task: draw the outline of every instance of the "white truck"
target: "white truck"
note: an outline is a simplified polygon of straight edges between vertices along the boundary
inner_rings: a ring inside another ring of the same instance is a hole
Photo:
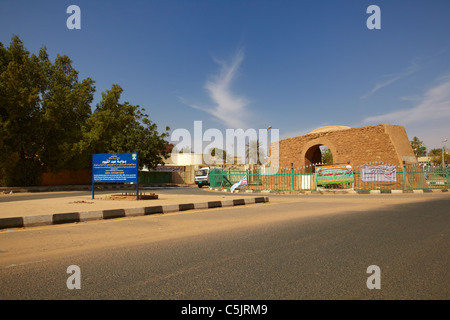
[[[220,167],[202,167],[196,172],[195,177],[195,184],[200,188],[205,185],[205,186],[210,185],[210,173],[213,169],[224,170]]]

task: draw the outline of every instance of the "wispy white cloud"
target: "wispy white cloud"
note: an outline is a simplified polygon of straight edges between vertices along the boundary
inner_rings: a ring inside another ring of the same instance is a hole
[[[214,105],[214,106],[206,108],[198,105],[189,104],[192,107],[204,111],[212,115],[222,122],[227,128],[246,128],[246,120],[248,116],[246,108],[249,102],[245,97],[239,96],[233,93],[231,89],[231,86],[237,75],[240,67],[244,59],[244,53],[242,49],[238,50],[230,61],[221,61],[215,58],[214,61],[221,67],[219,72],[206,82],[205,87]]]
[[[412,63],[405,69],[397,73],[386,75],[382,77],[384,79],[379,82],[366,94],[361,97],[361,99],[365,99],[377,92],[379,90],[390,85],[395,82],[410,75],[414,73],[419,69],[416,63],[414,61],[413,63]]]
[[[367,117],[364,121],[366,123],[394,123],[403,124],[417,123],[446,118],[450,118],[450,76],[442,77],[440,83],[427,91],[416,105],[409,109],[395,111],[380,115]]]
[[[419,96],[404,96],[399,98],[401,99],[399,100],[404,101],[411,101],[416,102],[414,101],[419,101],[423,98]]]

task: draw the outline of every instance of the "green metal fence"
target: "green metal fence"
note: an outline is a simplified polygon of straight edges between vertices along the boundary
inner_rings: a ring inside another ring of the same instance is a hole
[[[446,167],[429,165],[423,167],[416,164],[413,165],[401,166],[375,163],[371,164],[358,166],[354,167],[354,190],[407,190],[430,189],[447,189],[450,185],[450,168]],[[370,166],[374,167],[378,166],[386,168],[392,168],[392,172],[390,174],[391,179],[381,179],[378,174],[378,178],[372,179],[369,177],[364,178],[364,166]]]
[[[154,184],[171,183],[172,181],[172,172],[168,172],[148,171],[139,171],[139,183],[142,184]]]
[[[296,168],[278,168],[275,174],[268,169],[263,167],[246,170],[234,170],[230,169],[218,170],[212,170],[210,177],[210,187],[215,188],[229,189],[234,184],[239,181],[245,176],[247,176],[247,186],[239,188],[242,190],[248,190],[261,191],[265,190],[282,191],[311,190],[315,190],[315,178],[312,167]]]
[[[450,187],[450,167],[444,168],[440,166],[427,166],[423,167],[418,165],[399,166],[380,163],[372,163],[353,167],[353,172],[354,182],[350,183],[329,185],[317,185],[315,173],[316,169],[319,165],[314,165],[298,168],[278,168],[276,171],[269,168],[260,167],[247,170],[225,169],[218,169],[212,170],[210,177],[210,188],[228,189],[247,175],[247,186],[238,188],[241,190],[246,190],[261,191],[265,190],[276,191],[305,191],[316,190],[320,188],[326,189],[330,188],[362,190],[405,190],[428,189],[446,189]]]

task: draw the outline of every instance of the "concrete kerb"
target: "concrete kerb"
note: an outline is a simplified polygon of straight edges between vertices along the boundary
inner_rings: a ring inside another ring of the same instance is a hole
[[[38,215],[34,216],[24,216],[23,219],[23,223],[24,227],[28,227],[39,226],[49,225],[53,224],[53,215]]]
[[[92,211],[80,212],[79,214],[80,218],[80,222],[81,221],[85,222],[83,221],[99,220],[103,219],[103,212],[102,210],[98,210],[96,211]]]
[[[23,228],[68,223],[86,222],[96,220],[141,216],[155,214],[161,214],[198,209],[203,209],[227,207],[269,202],[269,198],[265,195],[260,197],[255,197],[239,199],[214,201],[195,203],[173,204],[136,208],[100,210],[92,211],[77,212],[30,216],[16,217],[0,218],[0,229],[19,228]]]
[[[277,192],[272,190],[235,190],[234,193],[244,192],[247,193],[258,193],[265,194],[269,193],[274,194],[300,195],[315,194],[370,194],[374,195],[381,194],[406,194],[404,193],[413,194],[418,194],[438,192],[448,192],[448,189],[423,189],[403,190],[391,189],[383,190],[379,189],[371,190],[354,190],[350,189],[346,190],[335,190],[331,189],[329,190],[322,189],[318,190],[313,190],[291,191],[281,191]],[[210,188],[209,191],[215,191],[224,192],[228,190],[224,189],[216,189]]]

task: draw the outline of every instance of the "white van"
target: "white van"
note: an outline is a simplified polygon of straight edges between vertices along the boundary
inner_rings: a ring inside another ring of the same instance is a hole
[[[195,184],[197,184],[199,188],[200,188],[205,185],[205,186],[210,185],[210,174],[211,170],[215,169],[224,170],[220,167],[203,167],[198,170],[195,175]]]

